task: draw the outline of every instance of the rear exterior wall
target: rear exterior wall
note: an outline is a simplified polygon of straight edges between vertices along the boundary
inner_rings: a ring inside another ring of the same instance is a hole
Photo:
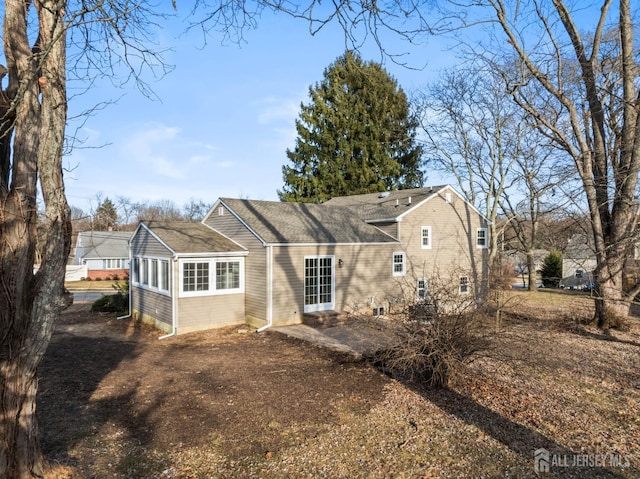
[[[267,260],[266,249],[261,241],[223,206],[219,207],[206,218],[205,224],[236,242],[249,250],[249,254],[245,258],[245,305],[248,322],[256,322],[262,325],[267,319],[267,306],[266,302],[267,294]]]
[[[165,331],[170,331],[172,327],[172,299],[171,294],[152,290],[138,283],[133,282],[133,278],[130,278],[132,314],[144,322],[152,324]],[[139,228],[137,233],[131,240],[131,257],[142,256],[149,258],[168,259],[170,263],[170,272],[172,268],[172,254],[163,244],[158,241],[144,228]],[[169,292],[173,291],[174,274],[169,274]]]
[[[461,275],[469,276],[476,291],[481,294],[488,272],[488,249],[477,246],[476,240],[479,228],[486,229],[487,225],[483,217],[466,202],[455,194],[450,196],[450,201],[439,195],[427,201],[404,216],[399,224],[400,238],[407,256],[407,278],[427,278],[429,282],[435,281],[456,283]],[[424,226],[430,229],[430,246],[425,248],[422,243],[422,232]],[[487,247],[490,239],[486,235],[485,239]]]
[[[390,298],[398,296],[403,278],[394,278],[392,269],[393,252],[400,249],[400,245],[391,243],[378,245],[340,245],[274,246],[273,261],[273,324],[278,325],[301,323],[304,310],[304,283],[305,257],[314,256],[333,256],[335,277],[335,310],[343,312],[364,311],[370,312],[374,306],[386,306]]]

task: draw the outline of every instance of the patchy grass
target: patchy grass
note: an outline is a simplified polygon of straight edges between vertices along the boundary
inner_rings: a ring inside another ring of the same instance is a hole
[[[242,334],[231,328],[157,341],[157,332],[102,315],[75,312],[60,323],[41,369],[39,408],[43,446],[50,459],[76,471],[77,477],[148,478],[325,478],[400,478],[404,477],[457,478],[535,477],[533,454],[537,448],[547,448],[553,461],[550,472],[540,477],[593,478],[640,478],[640,326],[634,320],[629,332],[608,332],[566,322],[566,315],[582,307],[584,296],[557,296],[545,291],[533,294],[517,291],[518,301],[510,302],[511,315],[494,344],[495,357],[486,357],[472,364],[449,390],[429,390],[389,379],[364,363],[271,332]]]

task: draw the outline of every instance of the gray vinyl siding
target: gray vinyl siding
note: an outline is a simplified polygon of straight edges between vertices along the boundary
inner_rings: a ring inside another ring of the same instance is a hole
[[[155,322],[157,327],[166,331],[171,330],[172,324],[172,298],[166,294],[162,294],[156,291],[141,287],[132,282],[131,284],[132,306],[133,313],[139,316],[143,321],[151,323]],[[170,260],[169,291],[173,291],[173,277],[171,265],[172,253],[161,243],[155,238],[144,228],[139,228],[136,235],[131,239],[131,253],[133,257],[138,256]]]
[[[178,307],[178,318],[177,333],[180,334],[188,332],[208,329],[231,325],[240,325],[245,323],[245,307],[244,294],[235,294],[213,295],[199,297],[179,298]]]
[[[171,257],[172,253],[161,243],[155,238],[144,228],[139,228],[137,233],[131,242],[131,246],[132,256],[164,257]]]
[[[304,260],[306,256],[334,256],[335,288],[335,310],[340,311],[369,310],[374,306],[386,305],[390,299],[398,295],[400,290],[400,283],[403,279],[394,278],[392,274],[392,255],[400,246],[392,245],[307,246],[274,247],[274,264],[273,321],[275,325],[295,324],[301,322],[304,309]],[[343,263],[341,268],[338,263],[341,258]]]
[[[206,218],[205,224],[238,243],[249,250],[249,254],[245,258],[245,301],[246,315],[261,320],[267,321],[267,307],[266,303],[267,293],[266,249],[260,240],[224,207],[224,214],[219,217],[217,208],[211,212],[210,216]]]
[[[426,277],[430,280],[436,277],[441,281],[455,280],[461,274],[468,275],[476,282],[487,275],[486,264],[488,250],[476,247],[477,228],[487,228],[484,218],[468,204],[456,195],[452,195],[450,204],[441,195],[434,198],[404,216],[400,224],[400,238],[407,256],[407,276],[414,278]],[[422,249],[422,226],[431,226],[431,249]]]
[[[152,322],[153,320],[162,324],[157,326],[161,329],[166,330],[170,330],[172,326],[172,297],[132,285],[131,289],[132,301],[132,306],[133,312],[142,317],[145,322]]]

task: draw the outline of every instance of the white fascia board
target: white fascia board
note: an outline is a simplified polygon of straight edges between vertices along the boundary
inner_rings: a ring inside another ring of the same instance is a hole
[[[320,246],[324,247],[331,246],[377,246],[386,245],[403,244],[398,239],[393,241],[385,242],[347,243],[268,243],[267,246],[288,247],[299,247]]]
[[[216,252],[194,253],[177,253],[173,256],[178,259],[193,258],[204,258],[227,257],[239,257],[248,256],[249,252],[245,250],[246,251],[228,252]]]
[[[468,201],[454,188],[449,184],[438,190],[433,192],[433,194],[421,201],[417,203],[411,208],[407,210],[397,217],[397,221],[401,221],[403,217],[432,199],[438,196],[442,193],[446,191],[450,191],[454,194],[460,199],[478,215],[485,220],[487,224],[491,224],[491,221],[487,218],[472,204]]]

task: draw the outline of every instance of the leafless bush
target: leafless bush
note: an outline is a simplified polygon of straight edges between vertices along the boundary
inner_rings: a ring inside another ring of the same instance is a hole
[[[481,356],[490,349],[493,329],[488,326],[489,321],[483,310],[479,308],[472,290],[462,295],[459,288],[458,274],[445,280],[441,277],[430,280],[428,296],[417,301],[414,296],[407,295],[402,303],[405,308],[394,316],[403,325],[397,333],[400,339],[396,345],[373,354],[371,360],[376,367],[388,374],[399,379],[422,384],[432,388],[446,387],[459,372],[462,366]]]

